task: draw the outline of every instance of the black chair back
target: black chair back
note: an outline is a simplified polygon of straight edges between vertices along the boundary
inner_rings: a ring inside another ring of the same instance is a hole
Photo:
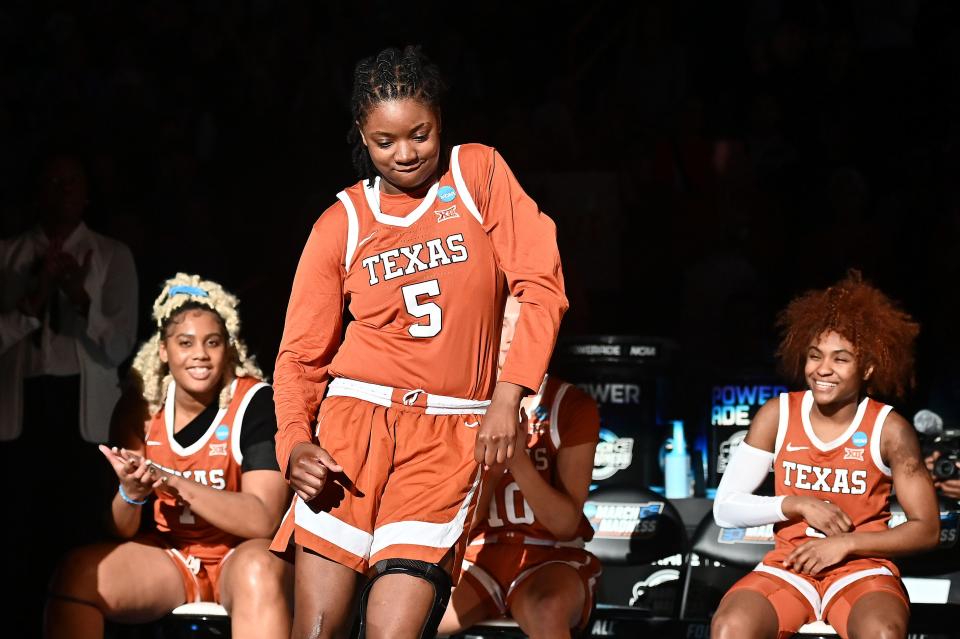
[[[680,585],[683,581],[683,559],[690,548],[684,523],[676,507],[662,495],[638,486],[620,485],[602,485],[592,492],[584,506],[584,512],[594,529],[595,538],[587,544],[587,549],[598,557],[604,566],[599,585],[592,627],[599,634],[608,633],[612,636],[635,636],[652,632],[657,636],[670,636],[679,609]]]
[[[720,562],[726,565],[749,570],[762,560],[765,554],[774,548],[773,525],[750,528],[722,528],[716,524],[711,511],[703,517],[693,536],[691,550],[700,557]]]
[[[604,566],[634,566],[646,564],[678,554],[682,555],[687,551],[688,543],[686,529],[679,513],[670,501],[661,495],[641,487],[618,485],[603,485],[591,493],[584,506],[584,512],[594,529],[594,539],[587,543],[587,549],[599,558]]]
[[[709,620],[726,591],[738,580],[755,567],[774,546],[772,525],[742,529],[725,529],[716,524],[712,512],[708,512],[702,518],[691,540],[691,552],[688,557],[679,610],[679,618],[685,623],[692,624],[705,628],[709,627]]]

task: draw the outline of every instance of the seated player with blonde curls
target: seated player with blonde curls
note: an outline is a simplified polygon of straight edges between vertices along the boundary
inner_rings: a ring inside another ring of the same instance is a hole
[[[753,571],[728,590],[713,618],[711,636],[717,639],[791,637],[803,623],[826,619],[841,637],[880,639],[906,636],[910,602],[891,557],[932,549],[939,541],[939,508],[913,427],[890,407],[870,396],[901,397],[912,382],[913,346],[919,327],[883,294],[853,271],[843,280],[828,289],[808,292],[792,301],[778,319],[784,334],[778,352],[784,369],[809,389],[780,395],[763,405],[722,478],[714,504],[715,521],[726,528],[774,524],[776,546]],[[889,529],[889,497],[894,489],[908,520]],[[773,462],[775,497],[752,495],[767,476]]]
[[[45,614],[45,637],[103,637],[105,619],[122,622],[143,622],[157,619],[185,602],[218,601],[231,615],[232,637],[289,637],[291,621],[292,569],[268,550],[270,536],[276,531],[290,495],[275,458],[274,438],[276,429],[272,391],[239,336],[238,300],[214,282],[181,273],[166,282],[152,309],[158,331],[141,349],[132,366],[141,392],[121,398],[114,413],[115,438],[122,448],[99,447],[116,473],[120,484],[111,505],[112,527],[121,541],[77,548],[63,560],[51,584]],[[140,531],[142,508],[152,508],[153,531]]]

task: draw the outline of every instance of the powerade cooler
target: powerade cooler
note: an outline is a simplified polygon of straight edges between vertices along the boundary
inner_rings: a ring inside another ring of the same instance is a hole
[[[601,419],[600,439],[595,457],[593,476],[594,485],[623,484],[638,486],[663,487],[664,481],[661,460],[663,443],[672,435],[668,405],[672,385],[671,371],[677,350],[676,343],[664,338],[620,335],[585,335],[560,339],[555,350],[550,372],[582,389],[597,401]]]
[[[725,471],[733,452],[746,435],[752,421],[758,410],[765,402],[778,397],[780,393],[789,391],[782,379],[773,370],[746,370],[729,372],[715,377],[708,389],[709,401],[710,446],[711,450],[708,485],[715,487]]]

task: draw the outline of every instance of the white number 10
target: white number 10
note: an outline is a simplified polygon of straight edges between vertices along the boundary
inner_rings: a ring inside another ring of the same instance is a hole
[[[512,482],[505,487],[504,494],[504,509],[506,517],[509,523],[514,524],[531,524],[535,521],[534,514],[525,497],[522,502],[523,512],[522,516],[517,513],[515,494],[519,491],[519,487],[516,482]],[[491,527],[499,527],[504,525],[504,521],[498,516],[498,507],[496,493],[494,493],[490,502],[488,522]]]
[[[434,337],[441,331],[442,317],[441,309],[435,302],[418,303],[418,297],[423,296],[435,297],[440,294],[439,284],[437,280],[430,280],[408,285],[401,288],[407,312],[415,318],[428,317],[428,323],[411,325],[408,330],[413,337],[422,338]]]

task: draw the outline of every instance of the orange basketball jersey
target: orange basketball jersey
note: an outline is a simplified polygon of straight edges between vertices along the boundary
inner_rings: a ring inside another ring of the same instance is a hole
[[[576,387],[554,377],[547,376],[527,413],[529,421],[529,437],[526,451],[543,479],[553,486],[558,487],[556,460],[560,449],[586,443],[596,444],[599,438],[599,413],[596,403],[585,393]],[[538,521],[510,472],[506,470],[501,479],[496,482],[488,513],[479,513],[471,534],[471,543],[494,543],[512,538],[558,541],[550,531]],[[574,537],[587,541],[592,538],[593,529],[584,516]]]
[[[809,417],[814,401],[811,391],[780,394],[780,419],[775,449],[774,464],[776,495],[808,496],[831,502],[843,510],[851,519],[856,532],[885,531],[890,516],[889,501],[892,485],[891,469],[884,464],[880,451],[881,432],[891,407],[868,398],[862,400],[850,425],[840,436],[829,442],[822,442],[814,432]],[[766,555],[763,563],[778,565],[799,545],[813,537],[823,537],[822,533],[801,520],[775,524],[775,549]],[[887,566],[895,575],[899,574],[894,564],[886,559],[848,559],[830,571],[864,561]]]
[[[186,449],[174,439],[174,422],[173,415],[175,383],[170,382],[164,407],[148,422],[146,442],[146,457],[152,462],[173,473],[219,490],[239,491],[241,486],[241,465],[240,436],[244,413],[255,392],[267,384],[255,378],[243,377],[233,381],[233,397],[228,407],[220,409],[204,435]],[[218,556],[242,540],[208,523],[171,495],[158,491],[154,507],[154,517],[158,531],[163,532],[175,547],[200,545],[202,549],[193,548],[190,553],[199,557]]]
[[[522,303],[517,335],[499,379],[536,389],[544,375],[566,305],[554,224],[523,191],[501,157],[490,147],[471,144],[452,148],[448,168],[422,199],[382,193],[379,179],[359,182],[338,194],[338,201],[318,219],[305,246],[294,281],[275,372],[275,397],[278,419],[277,453],[283,473],[294,444],[311,440],[312,427],[328,381],[334,377],[470,400],[489,400],[493,392],[504,301],[508,288]],[[341,340],[341,318],[346,303],[353,318]]]

